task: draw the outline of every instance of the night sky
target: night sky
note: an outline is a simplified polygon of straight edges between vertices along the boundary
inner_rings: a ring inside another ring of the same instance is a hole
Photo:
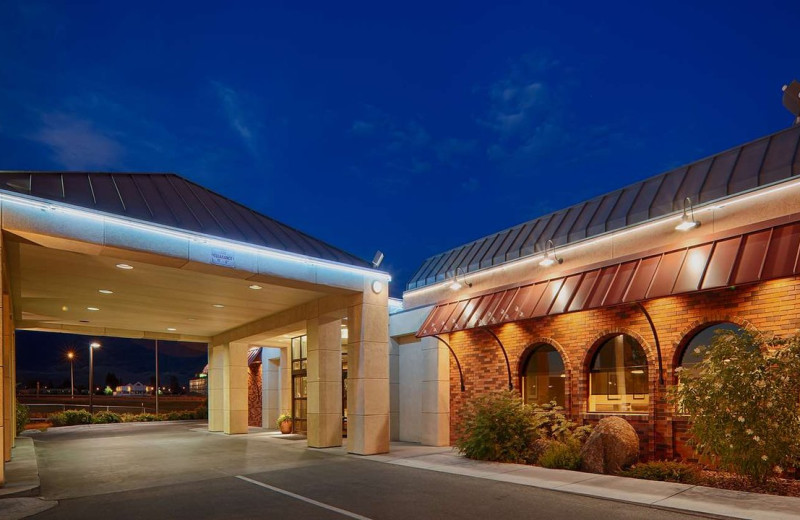
[[[800,2],[529,2],[421,3],[263,2],[54,2],[0,1],[0,169],[171,171],[369,260],[377,248],[387,255],[383,267],[395,277],[392,292],[395,297],[427,256],[789,126],[793,117],[781,106],[781,86],[800,74],[796,43]]]

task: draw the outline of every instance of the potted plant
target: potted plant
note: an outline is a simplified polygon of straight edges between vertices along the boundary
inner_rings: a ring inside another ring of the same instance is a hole
[[[291,433],[293,420],[291,415],[285,413],[280,415],[277,419],[276,423],[282,434],[286,434]]]

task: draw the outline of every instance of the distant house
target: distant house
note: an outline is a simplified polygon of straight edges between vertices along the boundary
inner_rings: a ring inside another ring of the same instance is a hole
[[[115,396],[138,396],[147,395],[153,391],[153,387],[145,385],[139,382],[137,382],[132,384],[130,383],[116,387],[116,389],[113,394]]]

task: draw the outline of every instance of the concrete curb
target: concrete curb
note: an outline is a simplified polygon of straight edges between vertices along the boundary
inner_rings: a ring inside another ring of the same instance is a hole
[[[777,520],[800,519],[800,498],[741,492],[685,484],[651,481],[606,475],[598,475],[566,470],[552,470],[534,466],[488,462],[471,460],[459,455],[452,448],[430,447],[393,442],[390,454],[368,456],[359,458],[372,461],[534,487],[589,497],[696,515],[709,518],[735,518],[759,520]]]
[[[38,465],[35,453],[33,438],[25,436],[16,437],[11,460],[5,464],[5,470],[6,484],[0,488],[0,499],[16,497],[34,497],[40,494],[40,482]]]

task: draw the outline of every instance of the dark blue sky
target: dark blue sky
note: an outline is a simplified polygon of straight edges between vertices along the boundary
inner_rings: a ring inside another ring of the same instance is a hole
[[[780,86],[800,74],[796,42],[800,2],[741,2],[574,2],[380,3],[215,2],[53,2],[4,0],[0,5],[0,169],[81,169],[123,171],[172,171],[365,258],[380,248],[395,279],[394,296],[426,256],[785,127],[792,119],[780,104]]]

